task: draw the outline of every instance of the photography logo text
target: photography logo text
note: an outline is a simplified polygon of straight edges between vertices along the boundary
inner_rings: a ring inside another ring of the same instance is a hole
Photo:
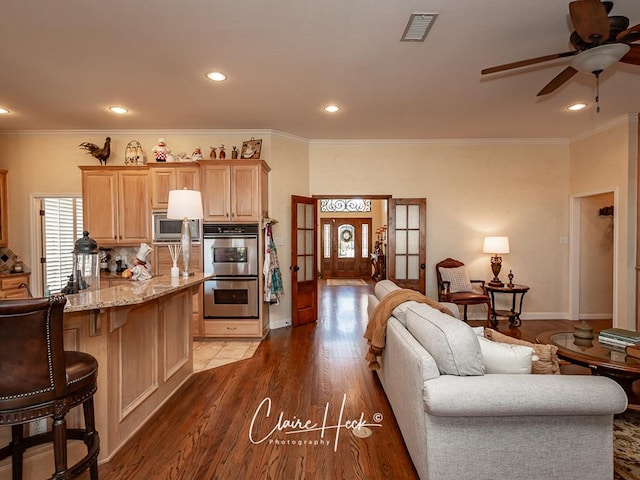
[[[304,419],[294,416],[289,418],[284,411],[280,411],[278,416],[272,416],[272,400],[268,396],[259,404],[252,418],[249,433],[249,439],[254,444],[260,444],[266,442],[273,445],[322,446],[328,446],[333,442],[334,452],[337,451],[339,437],[342,430],[359,430],[365,427],[381,427],[382,414],[376,412],[372,417],[372,422],[367,421],[363,412],[357,419],[345,419],[346,394],[344,394],[336,419],[331,418],[335,411],[328,402],[325,406],[322,420]],[[268,424],[266,433],[256,432],[258,425]],[[304,435],[319,431],[319,439],[317,434],[312,436]],[[331,439],[330,433],[334,433],[335,437]],[[272,418],[273,422],[268,422]]]

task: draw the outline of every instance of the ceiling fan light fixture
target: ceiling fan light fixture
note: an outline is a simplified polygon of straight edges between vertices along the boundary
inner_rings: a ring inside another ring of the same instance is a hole
[[[335,113],[341,110],[339,106],[334,104],[330,104],[323,107],[324,108],[322,109],[328,113]]]
[[[0,115],[8,115],[10,112],[11,111],[3,107],[0,107]]]
[[[580,53],[573,58],[570,65],[577,70],[583,73],[589,73],[602,72],[616,63],[629,51],[630,46],[622,43],[615,43],[611,44],[607,44],[591,48]]]

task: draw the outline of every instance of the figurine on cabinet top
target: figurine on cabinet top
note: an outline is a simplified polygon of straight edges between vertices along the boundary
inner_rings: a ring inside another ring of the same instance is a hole
[[[201,150],[202,149],[198,146],[196,146],[192,154],[191,159],[193,161],[199,160],[203,160],[203,156]]]
[[[226,157],[226,151],[224,145],[225,144],[221,144],[221,145],[219,148],[220,152],[219,153],[219,158],[221,159],[225,159]]]
[[[234,145],[232,148],[232,159],[238,159],[238,151],[237,146]]]
[[[158,143],[152,150],[154,154],[156,162],[166,162],[167,158],[171,151],[167,145],[165,138],[159,138]]]
[[[209,158],[212,159],[216,159],[216,147],[212,147],[211,145],[210,149]]]

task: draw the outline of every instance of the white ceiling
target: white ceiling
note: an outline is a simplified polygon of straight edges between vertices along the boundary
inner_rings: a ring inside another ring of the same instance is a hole
[[[309,139],[573,138],[606,126],[628,113],[640,112],[640,67],[619,63],[601,75],[601,113],[594,112],[595,77],[580,73],[551,95],[537,98],[535,94],[570,62],[567,58],[489,76],[479,75],[482,68],[569,50],[568,38],[572,30],[568,15],[568,1],[550,0],[179,0],[71,0],[47,2],[40,0],[4,0],[0,16],[0,104],[13,112],[0,118],[0,131],[79,129],[119,130],[126,129],[273,129]],[[424,43],[399,42],[411,13],[438,13],[438,17]],[[632,26],[640,22],[640,0],[616,0],[612,14],[629,16]],[[229,80],[217,85],[204,78],[212,69],[226,73]],[[579,113],[565,112],[564,107],[579,100],[587,101],[591,107]],[[119,117],[106,111],[110,105],[125,105],[132,113]],[[324,105],[336,102],[344,109],[332,116],[321,111]]]

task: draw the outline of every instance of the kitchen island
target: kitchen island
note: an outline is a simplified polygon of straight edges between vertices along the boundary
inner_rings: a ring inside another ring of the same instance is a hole
[[[192,296],[197,293],[201,283],[212,275],[199,273],[188,277],[172,278],[168,276],[160,276],[141,282],[132,281],[126,284],[67,296],[64,319],[64,335],[65,349],[85,351],[95,356],[99,363],[98,388],[94,398],[96,422],[100,438],[101,449],[99,458],[101,462],[109,460],[125,443],[193,373],[193,355],[191,326]],[[50,447],[46,446],[27,453],[25,457],[25,478],[44,478],[51,474],[53,461]],[[69,463],[73,463],[75,457],[82,455],[83,444],[70,442]],[[76,409],[66,416],[70,426],[81,422],[81,412]],[[10,464],[2,463],[0,467],[0,479],[10,478]],[[8,432],[1,431],[3,441]]]

